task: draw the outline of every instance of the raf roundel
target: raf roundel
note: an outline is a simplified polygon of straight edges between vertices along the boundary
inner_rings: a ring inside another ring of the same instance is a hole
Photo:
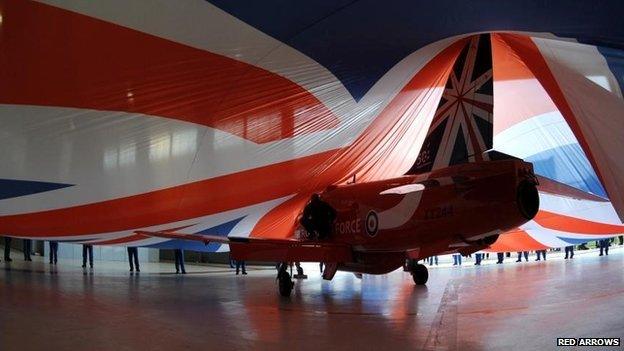
[[[376,212],[371,210],[367,215],[366,220],[366,231],[368,235],[372,237],[376,236],[378,229],[379,224],[378,221],[378,217]]]

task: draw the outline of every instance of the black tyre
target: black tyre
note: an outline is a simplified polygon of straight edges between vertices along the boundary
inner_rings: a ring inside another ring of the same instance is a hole
[[[425,285],[428,280],[428,272],[427,267],[421,264],[415,264],[412,268],[412,276],[414,281],[416,285]]]
[[[293,283],[290,277],[288,276],[281,276],[278,281],[280,295],[284,297],[289,297],[293,288]]]

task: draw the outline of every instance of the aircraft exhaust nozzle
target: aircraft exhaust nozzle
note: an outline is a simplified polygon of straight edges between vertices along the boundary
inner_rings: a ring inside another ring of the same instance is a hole
[[[533,219],[537,213],[539,209],[539,196],[536,184],[527,180],[522,180],[518,186],[517,191],[517,203],[519,210],[523,217],[529,220]]]

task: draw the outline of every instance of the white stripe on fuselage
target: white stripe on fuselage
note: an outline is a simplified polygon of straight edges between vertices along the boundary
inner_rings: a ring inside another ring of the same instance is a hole
[[[397,205],[378,214],[379,224],[379,229],[391,229],[400,227],[409,221],[414,215],[418,207],[424,191],[415,191],[404,195],[402,200]]]

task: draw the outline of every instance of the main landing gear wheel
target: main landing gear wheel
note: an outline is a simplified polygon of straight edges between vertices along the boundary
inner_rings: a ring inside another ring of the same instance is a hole
[[[286,263],[282,263],[279,268],[277,280],[278,280],[278,287],[280,295],[284,297],[289,297],[292,291],[294,284],[289,273],[287,272],[288,264]]]
[[[411,273],[414,281],[416,285],[425,285],[428,280],[428,271],[427,267],[421,264],[413,264]]]

